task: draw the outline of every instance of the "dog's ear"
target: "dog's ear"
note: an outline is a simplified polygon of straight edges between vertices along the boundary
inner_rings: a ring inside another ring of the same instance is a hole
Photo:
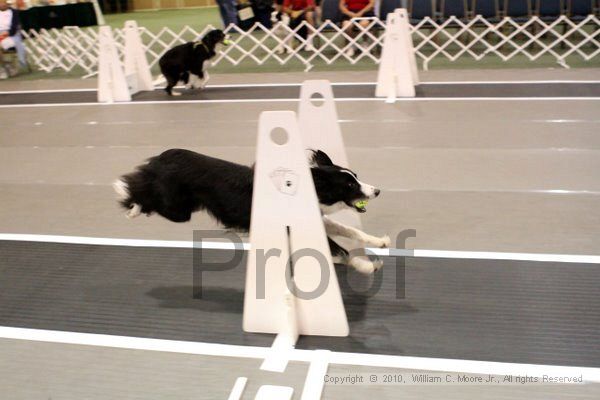
[[[332,161],[326,153],[320,150],[316,150],[315,152],[313,149],[312,163],[317,165],[320,166],[333,166],[333,162]]]
[[[329,173],[324,170],[318,167],[312,167],[311,169],[311,173],[315,187],[317,188],[317,193],[321,187],[325,187],[329,181],[328,176],[329,178]]]

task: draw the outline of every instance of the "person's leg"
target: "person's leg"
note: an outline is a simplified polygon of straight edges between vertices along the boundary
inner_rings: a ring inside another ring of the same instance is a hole
[[[342,28],[346,34],[353,38],[355,34],[354,32],[353,25],[349,19],[346,19],[342,21]],[[347,50],[346,49],[346,54],[349,58],[354,56],[354,50],[353,46],[349,46]],[[347,39],[346,42],[346,46],[350,43]]]
[[[237,25],[237,10],[235,6],[235,0],[216,0],[219,8],[222,21],[225,29],[232,23]]]
[[[307,41],[306,50],[309,51],[315,51],[314,45],[313,44],[313,40],[314,32],[313,27],[315,27],[315,22],[314,15],[315,15],[313,11],[307,11],[305,14],[305,21],[306,21],[308,25],[306,29],[307,33]]]
[[[357,33],[362,33],[361,38],[362,45],[365,49],[367,46],[368,40],[368,36],[364,33],[367,29],[368,26],[370,22],[369,20],[360,20],[359,22],[360,28],[360,32]]]
[[[305,34],[305,29],[302,28],[296,31],[298,27],[302,22],[304,19],[302,14],[300,17],[294,18],[290,18],[289,28],[293,31],[294,31],[296,32],[295,33],[293,37],[292,44],[292,48],[296,48],[297,42],[295,38],[296,34],[297,35],[303,38],[305,38],[306,37],[302,35]]]
[[[237,17],[236,0],[225,0],[225,5],[227,12],[228,23],[227,23],[226,27],[230,24],[232,24],[237,25],[238,21]]]
[[[305,40],[306,40],[307,36],[307,33],[308,29],[307,29],[305,21],[306,21],[305,17],[305,13],[304,13],[297,18],[298,21],[297,26],[302,25],[301,27],[297,32],[298,35]]]
[[[3,50],[1,46],[0,47],[0,79],[6,79],[8,78],[8,74],[6,69],[5,68]]]
[[[218,6],[222,22],[223,22],[224,27],[227,27],[227,12],[224,4],[226,0],[216,0],[216,2]]]
[[[21,67],[26,68],[28,67],[28,65],[26,57],[26,49],[23,43],[22,36],[19,34],[16,35],[11,37],[13,39],[15,48],[17,53],[18,60]]]

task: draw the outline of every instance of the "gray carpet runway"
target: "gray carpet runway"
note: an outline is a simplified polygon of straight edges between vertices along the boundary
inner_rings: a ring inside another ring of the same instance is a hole
[[[453,98],[464,97],[471,98],[490,97],[494,98],[515,97],[600,97],[600,83],[579,83],[575,82],[563,83],[517,83],[507,84],[497,83],[431,84],[418,85],[417,90],[417,98]],[[255,100],[298,99],[301,88],[297,85],[282,86],[208,87],[202,91],[183,90],[183,96],[170,97],[162,90],[157,90],[150,92],[141,92],[133,96],[134,102],[167,101],[180,102],[200,100]],[[0,94],[0,105],[41,104],[82,103],[97,102],[96,91],[67,91],[62,92],[22,93],[17,92]],[[374,98],[374,92],[375,88],[373,84],[365,84],[343,85],[333,85],[334,95],[337,99],[359,98],[363,99]]]
[[[525,363],[600,367],[600,340],[597,329],[600,324],[600,299],[597,295],[600,273],[598,265],[505,261],[407,258],[405,268],[401,258],[386,258],[384,269],[375,276],[373,296],[369,297],[351,289],[347,281],[368,280],[342,267],[337,268],[352,335],[346,338],[301,337],[297,347],[307,349],[326,348],[337,351]],[[5,326],[245,345],[270,346],[273,335],[249,334],[242,332],[242,321],[245,254],[237,269],[203,273],[201,299],[192,295],[198,292],[198,280],[194,286],[194,255],[192,249],[124,247],[1,241],[0,246],[0,325]],[[219,250],[203,250],[202,257],[207,262],[225,262],[233,253]]]

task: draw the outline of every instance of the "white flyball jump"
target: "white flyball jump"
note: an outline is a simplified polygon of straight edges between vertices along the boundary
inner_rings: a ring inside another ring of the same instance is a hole
[[[384,41],[378,75],[375,97],[387,97],[386,102],[393,103],[397,97],[415,97],[415,86],[419,84],[418,72],[415,54],[412,39],[410,32],[409,19],[406,9],[396,9],[394,12],[387,15],[386,27]]]
[[[301,88],[298,120],[304,148],[325,151],[335,164],[346,168],[350,168],[340,127],[332,89],[330,82],[326,80],[309,80],[303,82]],[[328,216],[335,221],[361,230],[361,220],[357,213],[349,209],[339,211]],[[336,241],[346,249],[362,249],[363,245],[358,242],[354,242],[346,238],[336,237]],[[357,250],[356,255],[361,255]]]
[[[291,111],[271,111],[260,114],[255,171],[250,233],[251,249],[248,256],[243,323],[244,331],[281,334],[291,346],[295,345],[298,335],[346,336],[350,333],[339,286],[333,265],[316,193],[295,113]]]
[[[339,124],[331,86],[328,81],[306,81],[302,85],[298,119],[293,111],[263,112],[260,116],[255,169],[250,234],[250,250],[248,255],[244,306],[243,327],[246,332],[272,333],[277,335],[269,353],[260,367],[263,371],[284,372],[299,335],[348,336],[349,328],[340,288],[332,261],[326,233],[305,149],[319,149],[325,151],[337,165],[349,167]],[[329,361],[328,351],[319,351],[311,362],[302,395],[302,400],[320,399]],[[255,399],[291,398],[293,390],[286,387],[263,387]],[[331,217],[343,223],[360,228],[360,218],[354,213],[335,213]],[[351,246],[355,243],[344,243]]]
[[[125,76],[129,84],[131,94],[141,91],[153,91],[154,87],[151,74],[150,69],[139,33],[139,29],[136,21],[125,21],[125,57],[124,62],[125,72]]]
[[[243,322],[243,331],[277,334],[270,355],[264,361],[260,369],[283,373],[290,357],[286,353],[293,349],[299,335],[346,336],[350,333],[339,285],[333,263],[317,197],[303,142],[298,127],[296,113],[289,111],[271,111],[260,114],[255,170],[250,232],[250,248],[247,264]]]
[[[125,36],[124,62],[125,68],[124,70],[110,26],[101,26],[99,30],[99,52],[98,75],[98,102],[124,102],[131,101],[131,95],[143,90],[154,90],[150,70],[139,34],[139,30],[136,21],[126,21],[124,30]]]
[[[117,102],[130,101],[131,97],[114,39],[111,26],[101,26],[99,29],[99,52],[98,75],[98,102]]]

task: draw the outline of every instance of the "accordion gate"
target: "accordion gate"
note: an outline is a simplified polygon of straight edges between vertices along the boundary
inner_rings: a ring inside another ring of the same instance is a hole
[[[592,14],[577,23],[564,15],[552,21],[545,21],[535,16],[522,22],[506,17],[498,22],[493,23],[480,16],[466,21],[453,17],[441,22],[428,17],[410,27],[417,59],[422,62],[423,69],[427,70],[431,62],[442,59],[453,62],[467,57],[477,61],[497,57],[503,61],[525,56],[528,61],[535,61],[544,56],[549,56],[562,66],[568,68],[567,58],[590,61],[600,54],[600,20]],[[358,20],[351,21],[358,33],[352,38],[338,26],[328,21],[315,28],[304,22],[294,30],[281,24],[269,30],[258,22],[246,31],[232,25],[225,29],[235,43],[222,49],[212,65],[246,66],[251,65],[287,65],[294,64],[307,70],[316,65],[371,63],[379,64],[386,23],[376,18],[369,18],[367,27],[363,29]],[[62,29],[22,32],[30,58],[38,69],[48,72],[55,70],[69,71],[81,67],[86,77],[96,74],[98,63],[98,28],[66,27]],[[187,26],[177,33],[166,27],[155,33],[141,26],[140,33],[148,61],[151,68],[157,64],[159,59],[167,50],[175,45],[196,39],[215,27],[207,26],[201,32]],[[298,33],[305,25],[315,44],[315,51],[305,51],[306,42]],[[123,29],[113,29],[119,52],[122,58],[125,38]],[[282,45],[287,51],[281,54],[275,50]],[[351,57],[347,51],[351,45],[356,49]]]

